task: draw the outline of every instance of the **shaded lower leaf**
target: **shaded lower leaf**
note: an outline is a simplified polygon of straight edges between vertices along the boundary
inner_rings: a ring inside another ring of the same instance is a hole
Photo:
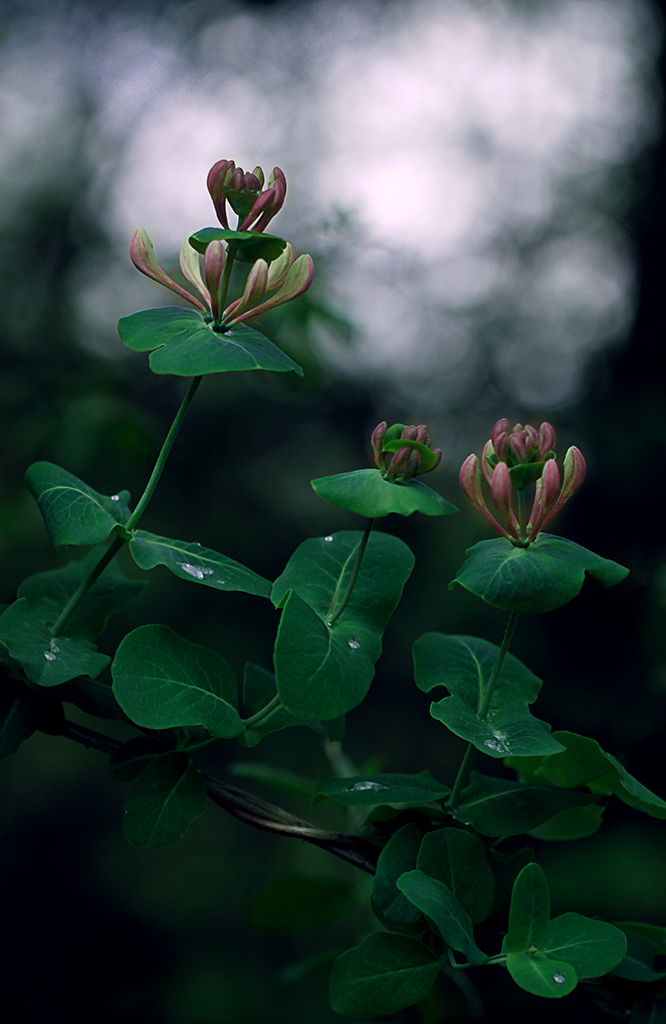
[[[125,805],[124,830],[126,838],[133,846],[148,847],[162,847],[175,844],[184,836],[190,824],[205,811],[207,798],[205,785],[195,764],[184,753],[170,752],[154,758],[132,788]]]
[[[404,873],[397,879],[397,887],[432,923],[447,945],[453,949],[463,953],[469,962],[475,964],[482,964],[489,958],[475,945],[473,927],[470,917],[444,883],[438,879],[431,878],[418,869]]]
[[[86,713],[96,717],[108,720],[124,720],[126,716],[116,699],[112,689],[111,681],[107,676],[93,680],[82,676],[78,676],[65,684],[62,696],[63,700],[71,703]]]
[[[36,500],[54,546],[69,544],[80,545],[95,545],[104,542],[115,528],[126,523],[130,515],[128,504],[130,494],[125,490],[111,496],[102,495],[59,466],[46,462],[39,462],[30,466],[26,474],[26,484]]]
[[[412,479],[404,483],[395,483],[384,478],[379,469],[364,469],[311,480],[311,485],[317,494],[329,503],[368,518],[382,517],[395,512],[406,516],[416,511],[430,516],[449,515],[459,510],[420,480]]]
[[[424,771],[414,775],[387,774],[365,775],[345,778],[329,776],[322,776],[317,780],[312,805],[318,803],[326,797],[342,804],[354,806],[359,805],[371,805],[381,803],[395,803],[417,807],[424,803],[442,799],[448,795],[449,789],[433,778],[428,771]]]
[[[335,880],[299,874],[290,874],[272,880],[262,886],[255,896],[250,913],[250,924],[257,929],[273,931],[278,930],[328,927],[337,921],[354,904],[354,892],[349,885]]]
[[[566,539],[548,534],[541,534],[533,544],[525,548],[516,547],[508,540],[503,538],[479,542],[467,551],[467,559],[450,585],[459,584],[494,607],[506,610],[529,612],[546,612],[565,604],[577,596],[583,585],[586,573],[608,586],[621,582],[628,574],[629,570],[610,560],[605,559]]]
[[[373,883],[372,896],[373,910],[382,924],[391,930],[407,934],[414,934],[424,930],[425,924],[421,913],[396,886],[397,880],[405,872],[415,869],[423,834],[412,822],[395,831],[379,855],[376,872]]]
[[[119,783],[130,783],[136,781],[143,773],[155,758],[169,751],[163,742],[156,738],[141,736],[132,739],[122,745],[111,757],[109,763],[109,772],[112,780]]]
[[[626,932],[630,931],[635,934],[647,937],[655,944],[658,954],[663,956],[666,955],[666,927],[640,922],[615,922],[615,926]]]
[[[576,913],[568,912],[551,920],[548,925],[540,947],[550,959],[562,958],[572,965],[576,972],[578,979],[582,979],[602,976],[618,965],[625,955],[627,948],[627,939],[622,931],[607,922],[591,919]]]
[[[340,955],[333,964],[330,985],[330,1005],[335,1012],[348,1016],[373,1017],[394,1013],[415,1003],[429,992],[441,967],[441,961],[422,943],[410,937],[383,932],[375,932],[365,938],[360,945]]]
[[[606,803],[595,803],[584,806],[571,808],[561,811],[548,821],[534,829],[530,830],[530,835],[535,838],[547,841],[569,841],[588,837],[598,831],[602,823]]]
[[[251,725],[237,739],[244,746],[253,747],[266,735],[287,728],[297,726],[305,726],[333,740],[341,740],[344,730],[344,717],[325,722],[297,718],[285,710],[280,703],[259,719],[256,723]],[[256,715],[266,708],[277,695],[277,688],[274,673],[252,663],[247,663],[244,670],[243,689],[243,701],[247,719]]]
[[[7,608],[0,618],[0,639],[5,645],[10,655],[20,662],[28,678],[33,682],[44,687],[58,686],[81,675],[96,678],[110,662],[110,658],[97,652],[93,645],[64,636],[52,637],[47,627],[32,611],[26,599],[22,598]]]
[[[270,597],[271,583],[233,559],[198,544],[168,538],[137,530],[129,544],[130,552],[137,566],[148,571],[158,565],[164,565],[175,575],[182,579],[225,591],[241,591],[266,598]]]
[[[533,952],[509,953],[506,961],[508,970],[516,984],[525,990],[535,995],[547,998],[560,998],[567,995],[575,989],[578,980],[574,968],[566,962],[553,960],[538,951]]]
[[[481,923],[489,916],[492,906],[494,881],[483,844],[473,834],[458,828],[441,828],[427,833],[423,838],[416,866],[425,874],[444,883],[475,924]]]
[[[389,534],[376,533],[370,535],[353,593],[344,611],[332,625],[327,624],[333,606],[345,592],[362,538],[362,533],[345,531],[326,538],[310,539],[301,544],[274,585],[271,597],[275,606],[283,608],[274,651],[274,661],[278,690],[284,707],[297,718],[324,720],[340,717],[360,703],[366,695],[374,674],[374,666],[381,652],[381,637],[414,565],[414,557],[403,542]]]
[[[495,836],[517,835],[534,829],[567,808],[595,803],[595,795],[557,789],[551,786],[508,781],[485,776],[472,771],[470,784],[463,792],[456,814],[461,820],[472,825],[476,831],[484,835]]]
[[[514,883],[510,906],[508,930],[505,941],[505,948],[508,953],[522,953],[533,948],[542,948],[542,943],[550,918],[550,895],[547,880],[541,867],[535,863],[529,863],[519,873]]]
[[[221,333],[214,330],[210,318],[195,309],[168,306],[141,311],[119,320],[118,329],[122,343],[136,352],[152,351],[149,360],[151,371],[160,374],[173,374],[181,376],[195,376],[218,372],[262,369],[281,372],[292,370],[302,377],[303,371],[297,364],[258,331],[243,324],[236,325]]]
[[[40,701],[38,693],[22,684],[7,680],[0,683],[0,758],[9,757],[17,751],[21,743],[35,732],[38,722]]]
[[[144,582],[127,578],[114,560],[105,569],[102,575],[97,579],[67,622],[67,634],[70,638],[93,642],[104,629],[111,615],[125,607],[145,586]],[[25,579],[20,585],[17,592],[18,598],[26,598],[34,614],[48,626],[53,625],[71,598],[106,551],[106,547],[97,547],[80,560],[70,562],[61,568],[35,574]]]
[[[613,968],[612,975],[629,980],[648,983],[664,978],[665,971],[655,971],[655,963],[658,952],[658,948],[655,942],[647,936],[633,931],[623,926],[622,931],[626,937],[627,947],[626,952],[621,962]]]
[[[231,738],[243,732],[244,726],[236,709],[237,698],[235,677],[227,663],[211,649],[187,641],[168,627],[161,625],[147,625],[138,628],[126,636],[119,646],[112,667],[114,693],[118,702],[130,719],[142,727],[162,730],[180,726],[204,726],[214,737]]]

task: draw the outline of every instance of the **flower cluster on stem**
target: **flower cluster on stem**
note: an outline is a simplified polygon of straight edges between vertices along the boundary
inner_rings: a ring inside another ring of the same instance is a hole
[[[442,452],[439,448],[433,449],[425,424],[413,425],[396,424],[390,427],[383,420],[373,431],[371,441],[376,465],[386,480],[396,483],[403,483],[416,476],[436,469],[441,462]]]
[[[528,546],[559,512],[565,503],[580,487],[585,477],[585,461],[579,449],[573,445],[567,450],[563,464],[563,478],[557,464],[554,449],[555,431],[547,421],[538,428],[516,424],[510,431],[508,419],[501,419],[495,425],[480,460],[475,454],[468,456],[461,469],[460,480],[464,493],[494,529],[517,546]],[[483,476],[490,486],[495,509],[495,515],[488,509],[482,487]],[[536,486],[531,512],[527,516],[526,489],[533,482]]]
[[[287,242],[280,256],[269,263],[264,259],[257,259],[250,269],[242,296],[225,306],[231,267],[236,252],[231,241],[226,248],[221,240],[209,241],[202,259],[187,238],[180,249],[180,267],[184,277],[199,292],[200,299],[171,279],[157,262],[151,240],[143,228],[137,228],[130,241],[130,259],[141,273],[169,289],[210,317],[217,328],[226,329],[294,299],[309,289],[314,273],[314,264],[311,256],[304,254],[297,258],[291,245]],[[282,207],[286,192],[286,179],[280,168],[274,168],[267,189],[263,190],[264,176],[260,166],[247,173],[235,167],[234,162],[222,160],[215,164],[208,174],[208,187],[221,225],[228,230],[226,201],[239,216],[238,230],[260,234]]]

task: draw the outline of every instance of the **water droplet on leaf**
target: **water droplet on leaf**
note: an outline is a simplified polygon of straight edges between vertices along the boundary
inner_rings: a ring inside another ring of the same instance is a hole
[[[348,642],[348,646],[352,649],[354,650],[359,649],[360,645],[358,641],[354,639],[350,639]]]
[[[112,495],[110,499],[112,501],[118,501],[120,500],[120,496],[117,494],[113,495]]]
[[[557,973],[553,975],[553,981],[559,984],[559,983],[563,983],[567,980],[566,979],[564,975],[560,973]]]
[[[329,535],[324,537],[324,541],[327,542],[332,542],[333,540],[333,536]]]
[[[192,565],[188,563],[180,563],[180,568],[194,578],[202,581],[205,577],[213,574],[213,570],[207,567],[203,567]]]
[[[363,780],[353,783],[352,785],[345,787],[344,793],[345,792],[383,791],[387,789],[385,786],[376,782],[368,780]]]

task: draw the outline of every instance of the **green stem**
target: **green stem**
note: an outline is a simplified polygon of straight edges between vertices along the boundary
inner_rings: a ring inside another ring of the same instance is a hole
[[[125,538],[117,535],[112,544],[107,549],[93,568],[74,593],[50,630],[51,635],[55,638],[59,636],[80,603],[101,574],[125,543]]]
[[[478,717],[481,721],[485,720],[489,710],[494,688],[500,672],[512,638],[519,612],[513,610],[510,615],[505,631],[481,705],[478,712]],[[475,750],[474,744],[470,742],[468,746],[459,769],[447,806],[450,811],[455,811],[460,793],[467,779],[469,769]]]
[[[518,515],[520,536],[522,541],[525,541],[527,537],[527,515],[526,492],[526,487],[518,487],[517,492]]]
[[[143,494],[125,526],[128,531],[134,528],[145,510],[156,488],[166,464],[167,460],[187,411],[202,380],[202,376],[198,376],[193,379],[183,400],[165,440]]]
[[[237,252],[236,248],[228,244],[227,251],[227,259],[219,287],[219,312],[220,322],[222,322],[224,309],[231,279],[231,275]]]
[[[253,715],[243,721],[247,729],[252,727],[267,717],[270,713],[281,705],[281,698],[277,693],[266,706]]]
[[[132,530],[143,513],[155,490],[186,413],[203,378],[199,376],[193,379],[170,428],[143,494],[130,518],[124,526],[125,531]],[[60,635],[78,606],[93,585],[127,540],[126,536],[117,536],[72,596],[50,630],[53,637]]]
[[[342,577],[339,582],[333,597],[327,621],[329,627],[333,625],[344,611],[351,597],[360,569],[362,560],[368,541],[371,530],[375,519],[369,518],[363,536],[359,546],[354,564],[347,588],[343,597],[337,608],[335,607]]]

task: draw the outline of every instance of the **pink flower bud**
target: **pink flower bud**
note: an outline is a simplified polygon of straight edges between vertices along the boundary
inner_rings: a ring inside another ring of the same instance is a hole
[[[477,455],[471,454],[464,462],[461,468],[460,477],[461,487],[466,496],[494,529],[506,538],[511,539],[507,530],[496,521],[487,508],[482,491],[482,476]]]
[[[509,424],[508,419],[504,418],[498,421],[493,428],[491,435],[491,440],[493,448],[497,454],[497,440],[500,435],[508,433],[507,432]]]
[[[225,193],[235,169],[234,161],[222,160],[214,164],[207,175],[207,187],[213,201],[218,219],[224,228],[229,228],[226,212],[226,206]]]
[[[386,478],[389,479],[397,475],[398,471],[402,469],[408,461],[413,451],[408,447],[403,447],[396,452],[393,456],[386,471]]]
[[[130,258],[137,269],[146,276],[174,292],[194,305],[203,312],[207,312],[206,307],[194,296],[171,279],[162,269],[157,262],[154,253],[154,249],[151,241],[144,229],[138,228],[131,238],[129,250]]]
[[[555,431],[549,422],[542,422],[539,432],[540,456],[541,460],[544,460],[549,451],[553,450],[555,443]]]
[[[215,323],[219,318],[219,299],[220,285],[227,259],[226,249],[218,239],[208,243],[205,253],[204,262],[204,275],[211,299],[211,310]]]
[[[253,191],[260,191],[261,185],[258,177],[252,172],[246,172],[245,177],[245,181],[244,185],[245,189]]]
[[[528,461],[528,453],[526,448],[522,430],[518,433],[512,433],[509,439],[509,450],[512,456],[512,460],[514,463],[524,463]]]
[[[259,217],[273,202],[275,197],[273,190],[266,190],[260,194],[254,202],[249,212],[241,224],[239,230],[249,230],[251,226]]]
[[[267,291],[281,287],[285,280],[290,268],[295,261],[295,254],[293,248],[288,242],[281,255],[270,263],[268,268]]]
[[[253,229],[259,232],[264,231],[267,226],[283,206],[286,192],[286,187],[277,179],[267,191],[272,195],[272,201],[266,208],[261,217]]]
[[[508,535],[518,538],[519,534],[515,515],[511,506],[512,485],[508,465],[503,462],[499,462],[493,472],[491,486],[493,499],[500,517]]]
[[[205,302],[210,308],[211,300],[210,294],[203,280],[200,263],[200,255],[190,244],[186,237],[181,248],[179,260],[181,271],[186,279],[195,286],[204,299]]]
[[[546,515],[556,502],[560,493],[561,481],[559,469],[554,459],[547,461],[541,477],[537,482],[535,497],[528,527],[530,528],[529,541],[534,540],[545,524]]]
[[[304,293],[311,285],[314,273],[314,264],[312,258],[306,254],[302,254],[290,267],[283,284],[278,292],[255,308],[242,313],[238,317],[234,309],[234,316],[230,324],[241,322],[289,301]],[[230,309],[226,309],[224,315],[229,315]]]
[[[257,187],[258,189],[262,189],[264,184],[264,174],[262,168],[258,166],[254,168],[252,173],[259,183]]]
[[[388,426],[386,421],[382,421],[374,428],[371,438],[371,442],[374,454],[375,463],[380,470],[384,470],[385,459],[385,455],[382,451],[382,445]]]
[[[416,427],[416,434],[414,439],[420,443],[424,444],[429,445],[429,440],[427,432],[427,428],[425,424],[421,424]]]
[[[488,484],[491,484],[492,480],[492,473],[494,466],[494,460],[492,457],[496,455],[491,438],[486,443],[483,450],[481,464],[484,476]]]
[[[403,475],[403,479],[406,480],[413,478],[420,472],[421,462],[422,461],[420,452],[413,449],[405,467]]]
[[[244,189],[244,172],[239,166],[232,174],[229,183],[229,188],[235,190],[239,191]]]
[[[416,440],[417,431],[415,426],[406,426],[402,432],[401,437],[406,440]]]
[[[441,464],[442,458],[442,450],[438,448],[434,448],[436,449],[432,449],[433,453],[436,457],[436,461],[429,471],[434,471]]]
[[[585,479],[586,469],[585,461],[581,452],[577,447],[571,446],[566,453],[564,461],[564,477],[562,487],[558,499],[544,517],[541,528],[545,527],[559,512],[568,499],[576,492]],[[552,459],[546,465],[550,465]]]

